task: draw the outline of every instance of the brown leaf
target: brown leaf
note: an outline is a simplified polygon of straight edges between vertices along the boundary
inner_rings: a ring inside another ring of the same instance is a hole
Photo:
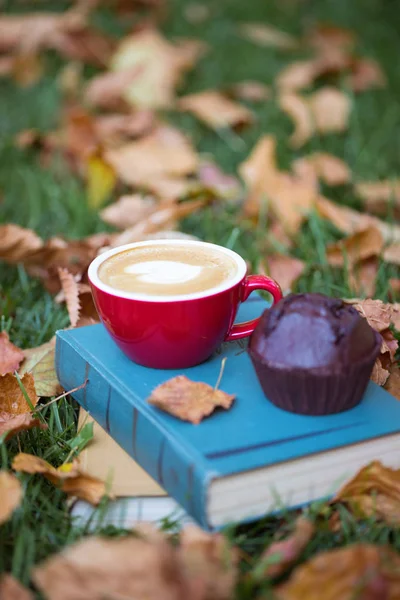
[[[327,133],[336,133],[345,131],[348,126],[348,122],[350,114],[351,104],[349,97],[335,88],[331,87],[324,87],[313,93],[309,98],[310,109],[314,120],[317,131],[322,134]]]
[[[24,350],[25,361],[23,362],[19,371],[20,378],[26,373],[31,373],[34,379],[36,392],[41,397],[49,397],[54,396],[60,393],[62,389],[60,384],[59,384],[55,368],[55,336],[50,341],[38,347]]]
[[[383,260],[386,262],[397,265],[400,265],[400,242],[395,242],[397,243],[391,244],[384,249],[383,254]]]
[[[198,157],[188,140],[180,131],[169,126],[160,126],[149,135],[137,141],[131,142],[113,150],[105,151],[105,159],[109,162],[123,182],[131,185],[151,187],[152,182],[161,177],[182,177],[195,172],[198,165]]]
[[[8,373],[0,377],[0,412],[4,413],[5,412],[13,415],[22,414],[30,411],[31,410],[18,383],[17,378],[12,373]],[[21,382],[30,401],[33,406],[36,406],[38,399],[36,394],[33,375],[27,373],[21,378]]]
[[[362,300],[357,299],[353,300],[346,300],[346,302],[352,304],[364,318],[366,318],[371,327],[380,333],[389,328],[392,316],[392,308],[390,304],[385,304],[380,300],[368,299]]]
[[[39,418],[35,418],[32,414],[27,412],[22,414],[18,414],[14,415],[10,413],[0,411],[0,436],[6,434],[5,441],[7,441],[20,432],[29,430],[35,427],[39,427],[41,429],[47,429],[47,425],[43,423]]]
[[[362,199],[367,211],[378,214],[386,215],[389,209],[393,206],[394,212],[397,217],[400,213],[400,180],[395,179],[393,180],[389,180],[374,182],[361,182],[355,185],[355,190],[358,195]]]
[[[312,116],[309,105],[306,99],[296,94],[288,92],[281,95],[279,99],[280,108],[294,121],[295,130],[289,140],[289,144],[294,148],[298,148],[305,144],[313,135],[315,130]]]
[[[242,192],[242,188],[237,178],[225,173],[215,164],[211,162],[202,162],[199,168],[198,175],[198,179],[200,186],[213,194],[217,197],[235,200],[238,199]]]
[[[349,207],[336,204],[326,198],[319,196],[316,202],[316,207],[320,215],[330,221],[338,229],[344,233],[351,234],[368,227],[373,226],[379,230],[385,242],[389,243],[393,242],[400,243],[400,227],[383,221],[373,216],[359,212]]]
[[[87,103],[95,107],[107,109],[117,109],[124,108],[127,102],[124,98],[124,92],[139,78],[141,71],[140,66],[136,65],[121,70],[102,73],[91,79],[86,86],[85,97]]]
[[[283,574],[300,556],[307,545],[314,535],[315,531],[315,525],[307,518],[301,516],[296,519],[293,532],[284,540],[273,542],[262,554],[260,560],[265,567],[263,573],[267,577],[274,578]]]
[[[329,186],[343,185],[350,182],[351,178],[351,172],[347,164],[336,156],[323,152],[317,152],[296,160],[292,164],[293,169],[296,174],[304,179],[308,178],[317,185],[318,179],[320,179]]]
[[[352,292],[358,296],[362,295],[368,297],[373,297],[375,294],[377,277],[379,266],[379,261],[375,256],[361,261],[354,265],[349,265],[348,276],[349,285]]]
[[[324,53],[337,49],[350,51],[355,44],[357,36],[353,30],[340,27],[331,24],[319,23],[312,27],[311,31],[307,32],[305,41],[306,41],[308,45],[319,51]]]
[[[386,78],[379,64],[374,59],[354,59],[351,63],[351,68],[352,72],[345,78],[347,85],[355,92],[362,92],[374,88],[381,88],[386,86]]]
[[[278,88],[283,92],[294,92],[301,89],[309,87],[314,81],[318,74],[316,61],[313,59],[311,60],[297,61],[288,65],[279,74],[276,81]]]
[[[391,365],[389,378],[387,380],[385,385],[385,389],[391,394],[399,400],[400,400],[400,369],[398,363],[394,363],[396,364]]]
[[[145,239],[151,234],[157,233],[163,230],[169,230],[176,225],[179,220],[201,208],[205,203],[201,200],[195,200],[179,203],[163,203],[147,217],[138,222],[137,224],[127,229],[113,238],[111,245],[113,247]]]
[[[63,291],[70,321],[72,327],[75,327],[80,315],[80,311],[79,292],[78,285],[73,276],[67,269],[59,268],[58,270],[62,291]]]
[[[235,127],[250,124],[253,120],[253,115],[249,109],[237,103],[215,90],[205,90],[205,91],[182,97],[178,103],[180,110],[191,112],[208,126],[215,129],[226,127]]]
[[[343,240],[329,245],[326,250],[327,258],[330,265],[337,266],[342,266],[347,262],[352,265],[360,261],[380,255],[383,247],[384,242],[381,232],[373,225],[352,234]]]
[[[0,472],[0,524],[5,523],[11,516],[14,511],[20,504],[23,493],[21,484],[15,475],[6,471],[2,470]],[[1,591],[2,584],[0,580],[0,589]],[[2,594],[0,596],[3,600]]]
[[[347,504],[352,511],[359,517],[367,517],[374,516],[383,521],[391,525],[397,525],[400,521],[398,509],[398,504],[400,500],[400,469],[393,469],[384,465],[379,461],[373,461],[365,466],[349,481],[342,486],[331,501],[333,503],[339,502]]]
[[[147,401],[154,406],[163,410],[182,420],[187,420],[194,424],[200,423],[203,418],[209,415],[218,407],[229,409],[233,402],[235,397],[219,390],[216,390],[207,384],[200,382],[194,382],[182,375],[169,380],[155,388]]]
[[[388,379],[390,374],[388,370],[383,367],[380,357],[378,357],[373,367],[370,379],[380,386],[384,386]]]
[[[0,225],[0,259],[12,264],[15,263],[22,262],[30,253],[40,249],[43,245],[43,241],[32,230],[23,228],[17,225],[11,224]]]
[[[196,597],[190,593],[190,585],[183,576],[183,568],[172,545],[157,530],[147,535],[141,534],[139,529],[139,535],[114,538],[93,537],[84,539],[67,548],[60,553],[52,556],[33,570],[33,581],[49,600],[69,600],[81,598],[96,600],[104,598],[131,598],[151,600],[185,600],[192,598],[196,600],[206,600],[206,598]]]
[[[259,141],[247,160],[239,166],[239,171],[248,188],[248,195],[244,205],[244,211],[247,216],[257,218],[265,205],[269,205],[273,214],[283,226],[287,233],[291,235],[297,233],[307,213],[312,207],[316,198],[316,191],[313,185],[289,173],[278,170],[275,157],[275,139],[270,136],[263,136]]]
[[[206,600],[230,600],[233,596],[237,575],[238,554],[236,549],[231,547],[227,537],[221,534],[209,534],[195,526],[191,525],[184,528],[180,536],[179,557],[183,564],[184,577],[189,581],[192,589],[188,597]]]
[[[321,589],[325,600],[354,600],[356,593],[360,600],[397,600],[400,596],[400,557],[388,546],[376,546],[358,543],[320,553],[296,569],[288,581],[276,589],[276,600],[321,600]]]
[[[147,217],[157,209],[157,203],[150,197],[139,194],[122,196],[117,202],[111,204],[101,211],[100,216],[105,222],[119,229],[125,229],[133,226]]]
[[[268,100],[271,96],[271,92],[270,87],[258,81],[247,80],[235,84],[229,88],[230,93],[236,98],[244,100],[251,102],[262,102]]]
[[[129,70],[132,76],[136,69],[136,74],[122,89],[122,98],[132,106],[142,108],[169,108],[173,103],[176,89],[181,80],[184,73],[192,67],[205,50],[205,45],[194,40],[182,41],[178,44],[171,44],[156,30],[150,28],[143,30],[123,39],[111,61],[111,70],[115,72],[122,72]]]
[[[297,280],[303,273],[307,265],[302,261],[293,257],[281,254],[271,254],[266,260],[269,276],[278,281],[284,294],[285,293],[292,291],[294,285]]]
[[[285,50],[297,49],[298,45],[297,39],[287,33],[267,24],[255,22],[256,23],[247,23],[240,25],[239,32],[242,37],[262,47],[270,47],[270,46]]]
[[[22,52],[17,54],[13,58],[12,69],[10,73],[15,82],[19,84],[22,87],[30,87],[39,81],[43,74],[43,64],[39,56],[34,53]]]
[[[3,574],[0,579],[0,598],[3,600],[33,600],[34,598],[31,592],[27,589],[22,586],[12,575],[8,574]]]
[[[156,123],[155,117],[153,112],[146,110],[142,110],[127,114],[114,114],[100,115],[96,117],[94,124],[97,135],[105,146],[115,146],[125,142],[130,139],[139,138],[148,133],[155,127]]]
[[[6,331],[0,332],[0,375],[4,375],[4,374],[18,370],[20,364],[24,357],[23,351],[10,342],[8,334]]]
[[[94,505],[99,504],[102,498],[107,495],[106,485],[104,482],[81,471],[77,462],[69,463],[64,463],[60,467],[56,468],[41,458],[36,456],[24,453],[20,453],[15,456],[12,464],[12,468],[17,471],[32,474],[41,474],[54,485],[60,487],[62,491],[69,495],[86,501]]]

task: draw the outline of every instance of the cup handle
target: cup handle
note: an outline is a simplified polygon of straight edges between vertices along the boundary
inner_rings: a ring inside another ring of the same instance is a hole
[[[241,302],[245,301],[254,290],[264,290],[269,292],[273,297],[273,302],[276,303],[282,298],[282,292],[278,283],[269,277],[262,275],[251,275],[246,277],[242,285]],[[260,317],[246,322],[233,325],[230,330],[225,339],[225,341],[232,341],[246,337],[252,334],[260,318]]]

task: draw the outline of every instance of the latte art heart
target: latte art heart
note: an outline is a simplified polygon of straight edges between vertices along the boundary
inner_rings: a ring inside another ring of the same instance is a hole
[[[129,274],[136,275],[137,279],[143,282],[163,285],[177,283],[183,283],[194,279],[199,276],[203,268],[202,266],[191,265],[180,262],[159,260],[160,261],[150,261],[129,265],[125,267],[124,272]]]
[[[233,258],[221,251],[199,246],[191,247],[180,244],[166,244],[161,242],[156,244],[143,245],[117,253],[106,260],[99,266],[98,275],[100,280],[115,289],[144,295],[165,296],[188,295],[213,289],[235,277],[238,269],[237,264]]]

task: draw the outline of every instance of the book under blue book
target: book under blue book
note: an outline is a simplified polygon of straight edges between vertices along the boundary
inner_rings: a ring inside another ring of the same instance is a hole
[[[351,410],[335,415],[315,417],[296,415],[277,408],[264,397],[243,343],[226,343],[216,354],[203,364],[183,371],[154,370],[131,363],[113,342],[101,324],[57,333],[56,356],[57,374],[63,387],[68,391],[88,381],[86,386],[72,395],[126,451],[205,529],[217,529],[229,523],[248,521],[285,507],[292,507],[332,495],[342,483],[362,466],[372,460],[381,460],[389,466],[400,467],[400,402],[371,381],[361,403]],[[237,397],[230,410],[218,410],[197,425],[182,421],[148,404],[147,399],[156,386],[179,374],[184,374],[190,379],[216,385],[223,357],[227,357],[220,389]],[[246,320],[259,315],[267,305],[260,297],[256,296],[242,305],[237,319]]]

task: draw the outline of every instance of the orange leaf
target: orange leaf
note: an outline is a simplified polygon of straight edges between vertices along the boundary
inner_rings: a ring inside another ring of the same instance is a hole
[[[58,272],[60,279],[62,290],[63,291],[70,321],[72,327],[75,327],[78,321],[80,313],[79,291],[77,282],[75,280],[73,275],[67,269],[59,268]]]
[[[342,185],[350,182],[351,178],[351,173],[349,168],[345,162],[333,155],[323,152],[315,152],[315,153],[296,160],[292,164],[294,172],[303,179],[309,179],[317,186],[318,178],[328,185],[333,186]]]
[[[82,472],[81,471],[77,462],[62,464],[60,467],[56,468],[44,460],[39,457],[24,453],[20,453],[13,459],[12,468],[17,471],[32,474],[41,474],[55,485],[60,487],[62,491],[69,495],[86,501],[94,505],[100,504],[101,499],[107,494],[105,483],[98,479]]]
[[[258,45],[264,47],[270,47],[270,46],[285,50],[290,50],[298,48],[298,42],[293,36],[274,27],[263,23],[253,22],[255,23],[247,23],[240,25],[239,32],[241,36]]]
[[[182,420],[187,420],[194,424],[200,423],[203,418],[209,415],[218,407],[229,409],[233,402],[235,397],[219,390],[216,390],[207,384],[202,382],[194,382],[190,380],[185,376],[181,375],[169,380],[155,388],[147,401],[154,406],[163,410]]]
[[[8,574],[3,574],[0,579],[0,598],[3,600],[33,600],[33,596],[31,592],[27,589],[22,586],[12,575]]]
[[[210,127],[216,129],[226,127],[234,127],[251,123],[253,120],[253,114],[245,107],[237,103],[215,90],[205,90],[205,91],[183,97],[179,100],[178,105],[181,110],[190,112]]]
[[[296,569],[288,581],[275,589],[277,600],[321,600],[321,590],[323,590],[323,600],[354,600],[356,593],[360,600],[381,600],[385,599],[394,600],[400,597],[400,558],[396,552],[388,546],[376,546],[358,543],[319,553],[310,560]]]
[[[17,379],[13,374],[8,373],[0,377],[0,412],[6,412],[13,415],[22,414],[30,411],[30,407],[26,401]],[[38,399],[36,394],[33,375],[29,374],[26,374],[22,377],[21,382],[33,406],[36,406]]]
[[[291,291],[295,283],[305,270],[306,266],[304,262],[296,258],[281,254],[272,254],[267,257],[266,262],[268,266],[268,274],[274,279],[278,281],[284,294]]]
[[[376,227],[371,226],[362,230],[355,232],[345,239],[330,245],[327,248],[327,258],[330,265],[337,266],[343,266],[347,262],[352,265],[360,261],[380,255],[383,248],[384,241],[380,232]]]
[[[24,357],[23,351],[10,342],[9,337],[6,331],[0,332],[0,375],[3,375],[7,373],[16,371]]]
[[[11,516],[14,511],[20,504],[23,493],[21,484],[14,474],[1,470],[0,473],[0,524],[5,523]],[[1,583],[0,588],[1,590]]]
[[[293,532],[285,540],[273,542],[262,554],[260,560],[261,564],[265,566],[263,573],[266,577],[274,578],[283,574],[299,557],[314,535],[315,531],[315,525],[305,517],[301,516],[296,519]]]

